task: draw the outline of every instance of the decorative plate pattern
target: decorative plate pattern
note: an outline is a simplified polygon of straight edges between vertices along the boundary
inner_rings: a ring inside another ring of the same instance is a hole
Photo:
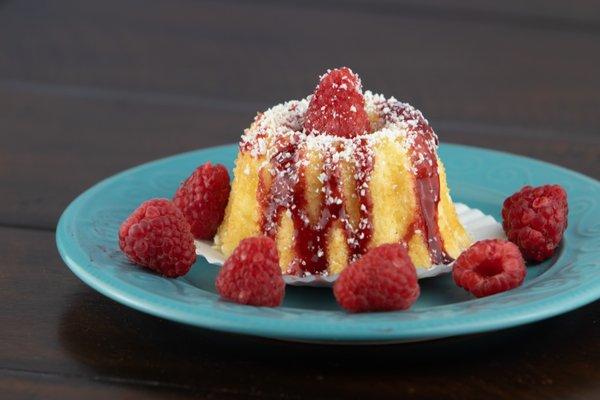
[[[439,155],[444,160],[454,200],[465,203],[499,219],[503,199],[526,184],[559,183],[568,191],[570,209],[569,226],[560,249],[552,259],[529,268],[525,283],[515,290],[476,300],[454,285],[448,274],[421,281],[422,295],[411,310],[403,312],[375,313],[354,315],[339,310],[329,289],[298,287],[287,287],[283,306],[275,309],[238,305],[220,300],[214,289],[216,270],[200,259],[185,277],[171,280],[160,277],[130,264],[118,249],[117,231],[121,221],[143,201],[153,197],[171,197],[181,181],[198,165],[210,160],[232,168],[237,149],[234,145],[194,151],[139,166],[102,181],[81,195],[65,210],[57,228],[57,244],[61,255],[71,270],[90,286],[121,303],[157,316],[205,328],[291,340],[330,342],[375,342],[408,341],[488,331],[535,321],[565,312],[600,298],[600,183],[586,176],[543,162],[498,152],[464,146],[442,144]]]
[[[455,208],[459,219],[465,228],[469,233],[474,242],[485,239],[506,238],[502,226],[492,216],[486,215],[479,210],[473,209],[462,203],[455,203]],[[340,274],[325,275],[327,276],[316,275],[298,276],[284,274],[283,278],[287,285],[317,287],[331,287]],[[200,240],[195,241],[197,255],[201,256],[209,263],[215,265],[223,265],[226,259],[225,255],[217,249],[212,241]],[[434,277],[438,275],[452,271],[453,262],[449,264],[443,264],[433,265],[429,268],[417,268],[417,275],[418,279]]]

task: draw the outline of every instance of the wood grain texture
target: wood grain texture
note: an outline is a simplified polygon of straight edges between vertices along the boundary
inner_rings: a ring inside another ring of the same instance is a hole
[[[336,347],[289,343],[206,331],[155,318],[129,309],[106,298],[86,287],[64,266],[56,253],[52,233],[0,228],[0,252],[2,256],[0,322],[3,338],[0,343],[0,390],[10,389],[14,393],[34,393],[34,397],[55,397],[53,393],[65,393],[65,398],[106,395],[140,397],[172,393],[176,395],[195,394],[201,397],[264,398],[378,398],[397,397],[422,399],[439,398],[461,399],[478,398],[503,398],[586,399],[600,390],[600,344],[597,339],[600,334],[600,302],[566,315],[519,328],[489,334],[395,346]],[[32,243],[39,250],[31,253]]]
[[[310,0],[306,1],[292,0],[279,0],[288,4],[300,6],[311,6],[321,8],[329,7],[337,10],[346,9],[359,10],[364,13],[377,13],[400,14],[417,18],[484,22],[494,24],[502,24],[520,28],[551,29],[593,33],[598,32],[600,17],[600,4],[593,0],[581,0],[566,2],[562,1],[532,0],[521,2],[500,2],[492,0]],[[259,0],[267,3],[274,0]]]
[[[516,126],[571,132],[599,133],[600,125],[600,80],[595,79],[600,58],[599,35],[559,30],[531,29],[524,23],[520,26],[490,23],[476,19],[468,21],[445,19],[443,12],[436,20],[398,13],[374,13],[273,3],[169,1],[110,0],[102,2],[7,2],[0,14],[0,78],[7,84],[49,83],[71,87],[98,87],[109,90],[149,91],[171,95],[200,96],[221,100],[272,103],[303,96],[314,86],[316,76],[331,66],[350,65],[363,75],[367,87],[404,99],[425,110],[432,119],[490,123],[510,123]]]
[[[225,399],[234,398],[228,393],[208,394],[186,391],[178,387],[163,387],[151,382],[142,382],[136,383],[114,380],[92,379],[85,377],[38,372],[7,370],[0,370],[0,387],[4,399],[18,399],[29,400],[33,399],[56,400],[104,400],[108,398],[129,399],[142,397],[149,400],[169,398],[174,400],[188,398],[191,392],[197,398],[214,398]]]

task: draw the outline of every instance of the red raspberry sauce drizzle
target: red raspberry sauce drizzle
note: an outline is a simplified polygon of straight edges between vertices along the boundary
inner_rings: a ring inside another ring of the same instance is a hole
[[[360,206],[360,222],[358,227],[354,229],[346,212],[340,172],[339,162],[334,160],[334,153],[341,149],[329,149],[325,155],[323,173],[325,178],[323,183],[324,191],[321,202],[318,220],[315,224],[311,223],[306,211],[307,203],[305,196],[307,185],[305,172],[301,162],[304,155],[302,150],[293,142],[281,143],[277,153],[270,161],[271,167],[274,172],[270,188],[262,175],[259,179],[259,201],[263,210],[262,231],[267,235],[275,239],[282,213],[289,210],[296,234],[294,242],[296,254],[296,258],[290,267],[289,272],[297,275],[310,274],[322,274],[327,268],[327,234],[335,221],[340,221],[349,251],[353,259],[366,252],[372,235],[371,213],[372,202],[367,183],[372,169],[372,158],[368,153],[366,140],[361,140],[360,145],[356,147],[355,158],[363,170],[356,172],[356,188]]]
[[[419,212],[416,216],[404,239],[405,243],[409,242],[417,229],[422,231],[427,244],[432,264],[450,263],[454,259],[445,252],[438,224],[438,206],[440,199],[440,187],[437,157],[435,147],[438,143],[436,135],[431,127],[418,111],[408,108],[402,103],[397,103],[392,106],[392,110],[395,114],[403,117],[406,121],[410,121],[409,129],[413,135],[410,150],[411,163],[414,169],[415,181],[415,191],[417,202],[417,208]]]
[[[373,203],[368,183],[373,169],[374,157],[365,138],[358,138],[353,141],[353,159],[356,163],[354,172],[356,193],[359,203],[359,223],[357,227],[353,227],[346,212],[340,172],[340,166],[334,154],[343,149],[335,148],[326,150],[323,171],[323,182],[324,194],[321,201],[317,223],[311,223],[307,211],[307,200],[305,196],[307,185],[304,167],[305,150],[299,146],[303,133],[297,132],[290,136],[282,136],[276,141],[277,151],[270,161],[271,185],[260,175],[258,196],[262,211],[261,229],[264,234],[275,239],[282,214],[289,211],[296,234],[294,241],[296,257],[286,272],[296,275],[322,274],[327,272],[327,235],[333,223],[339,220],[342,226],[351,261],[366,253],[372,237],[372,215]],[[400,103],[391,105],[390,113],[412,123],[408,125],[413,135],[409,152],[416,177],[415,190],[418,211],[403,240],[408,243],[417,229],[422,232],[427,243],[432,264],[450,263],[453,259],[445,252],[438,225],[438,206],[440,198],[440,187],[437,158],[435,150],[437,139],[432,129],[420,114]],[[383,118],[390,117],[384,113]]]
[[[355,168],[354,174],[355,178],[355,188],[359,201],[359,222],[358,231],[355,236],[355,240],[350,241],[352,250],[351,254],[354,256],[365,254],[368,248],[372,235],[372,215],[373,203],[369,188],[369,182],[373,168],[374,162],[374,156],[369,149],[367,139],[359,139],[358,146],[355,147],[354,158],[357,162]]]

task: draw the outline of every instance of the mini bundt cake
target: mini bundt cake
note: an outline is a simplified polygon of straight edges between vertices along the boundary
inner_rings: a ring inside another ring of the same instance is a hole
[[[404,242],[408,247],[409,255],[417,268],[426,268],[434,264],[449,263],[471,244],[471,240],[458,219],[447,185],[444,167],[437,155],[437,136],[421,113],[408,104],[366,91],[363,95],[359,77],[346,67],[328,72],[323,76],[314,94],[306,99],[280,104],[258,115],[243,135],[239,147],[231,193],[224,220],[214,241],[226,257],[230,255],[242,239],[258,235],[266,235],[276,240],[282,272],[293,275],[336,274],[371,248],[386,243]]]

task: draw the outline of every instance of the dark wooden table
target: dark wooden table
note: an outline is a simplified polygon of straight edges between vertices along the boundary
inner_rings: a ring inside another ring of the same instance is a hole
[[[0,397],[65,399],[144,398],[405,398],[600,399],[600,302],[543,322],[490,334],[395,346],[335,347],[287,343],[200,330],[145,315],[105,298],[80,282],[62,263],[55,248],[54,231],[60,213],[75,196],[100,179],[136,164],[191,149],[236,141],[257,110],[282,100],[302,97],[312,90],[316,76],[328,67],[349,65],[362,74],[365,86],[404,99],[424,110],[443,141],[483,146],[543,159],[600,178],[600,5],[594,1],[396,1],[381,0],[315,1],[194,1],[188,0],[0,1]]]

